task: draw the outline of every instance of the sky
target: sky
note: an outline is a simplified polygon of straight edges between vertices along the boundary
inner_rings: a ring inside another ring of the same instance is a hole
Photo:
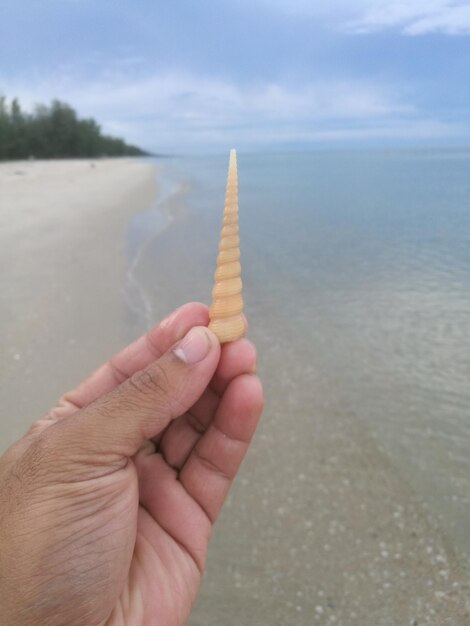
[[[242,150],[300,149],[323,146],[461,145],[470,143],[470,0],[17,0],[0,0],[0,92],[10,98],[16,95],[26,108],[58,98],[71,104],[81,116],[94,117],[105,131],[152,151],[173,153],[219,151],[235,146]]]

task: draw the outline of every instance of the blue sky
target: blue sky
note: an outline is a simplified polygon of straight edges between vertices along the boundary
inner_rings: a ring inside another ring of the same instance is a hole
[[[155,151],[217,151],[235,145],[241,149],[304,148],[312,146],[439,144],[469,143],[470,135],[470,0],[147,0],[2,0],[0,8],[0,92],[10,97],[16,95],[27,107],[59,97],[73,105],[81,115],[95,117],[107,131]]]

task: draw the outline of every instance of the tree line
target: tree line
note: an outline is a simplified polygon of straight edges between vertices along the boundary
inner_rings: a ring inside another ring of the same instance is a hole
[[[0,96],[0,160],[9,160],[35,158],[43,159],[118,156],[144,156],[150,154],[135,146],[125,143],[122,139],[102,134],[99,124],[93,118],[79,119],[74,109],[67,104],[58,100],[53,100],[49,106],[40,104],[36,106],[33,113],[23,111],[16,97],[9,104],[4,96]]]

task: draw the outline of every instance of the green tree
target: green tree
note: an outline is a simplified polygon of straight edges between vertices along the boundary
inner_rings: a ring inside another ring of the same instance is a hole
[[[50,106],[37,105],[32,115],[24,113],[18,100],[14,97],[9,107],[5,96],[0,96],[0,159],[49,158],[116,156],[142,156],[148,154],[139,148],[127,144],[121,139],[104,135],[96,121],[92,119],[79,119],[74,109],[70,105],[55,99]]]
[[[0,159],[3,159],[7,158],[8,147],[10,134],[10,122],[9,113],[5,96],[0,96]]]

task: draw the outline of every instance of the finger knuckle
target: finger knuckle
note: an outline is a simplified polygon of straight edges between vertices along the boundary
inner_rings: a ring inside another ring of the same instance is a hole
[[[170,382],[167,374],[164,368],[156,362],[152,367],[137,373],[132,376],[129,381],[130,385],[140,394],[144,396],[159,397],[163,398],[167,396],[171,388]]]
[[[135,402],[141,406],[148,403],[156,411],[160,414],[175,417],[182,414],[187,408],[183,400],[186,394],[186,381],[171,375],[171,370],[169,371],[161,364],[157,362],[147,369],[133,375],[129,380],[128,384],[133,388],[136,393],[131,395],[128,401]]]

